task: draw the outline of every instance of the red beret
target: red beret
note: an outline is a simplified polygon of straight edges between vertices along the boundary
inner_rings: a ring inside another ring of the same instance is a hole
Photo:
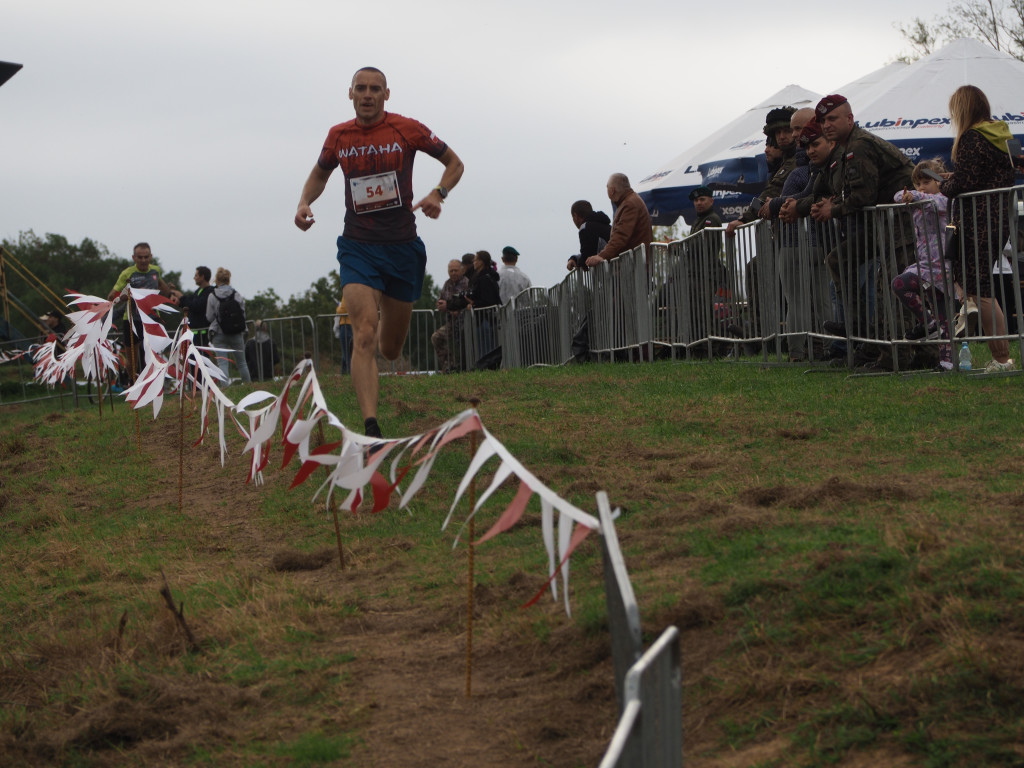
[[[824,96],[819,102],[816,107],[816,114],[821,117],[831,112],[838,107],[849,102],[844,96],[836,94]]]
[[[823,135],[820,123],[816,120],[812,120],[804,126],[797,138],[797,140],[801,146],[806,147],[817,139]]]

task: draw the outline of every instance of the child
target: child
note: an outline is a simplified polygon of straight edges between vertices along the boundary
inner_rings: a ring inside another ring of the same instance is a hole
[[[949,261],[943,258],[942,239],[948,218],[948,199],[938,190],[942,174],[948,172],[940,159],[919,162],[912,171],[913,192],[906,190],[896,193],[893,202],[912,203],[924,203],[915,207],[913,218],[917,242],[917,261],[892,280],[891,286],[898,298],[917,318],[919,325],[906,334],[907,340],[950,338],[944,290],[951,270]],[[952,369],[951,349],[949,344],[941,344],[939,348],[941,366],[946,369]],[[925,296],[928,300],[926,305],[922,300]]]

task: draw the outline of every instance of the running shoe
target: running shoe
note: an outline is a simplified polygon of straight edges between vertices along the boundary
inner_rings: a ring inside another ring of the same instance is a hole
[[[1014,360],[1008,359],[1005,363],[1001,363],[992,358],[985,367],[984,371],[987,373],[1001,372],[1015,370]]]

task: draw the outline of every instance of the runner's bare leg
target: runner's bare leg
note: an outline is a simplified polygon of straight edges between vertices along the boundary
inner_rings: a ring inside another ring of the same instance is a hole
[[[387,360],[397,360],[401,354],[409,329],[413,305],[409,302],[403,302],[387,296],[381,296],[381,314],[379,340],[381,353]]]
[[[376,418],[379,394],[379,382],[376,355],[378,343],[382,354],[386,359],[393,360],[400,356],[409,328],[412,311],[412,303],[404,302],[382,295],[380,291],[361,284],[351,283],[344,286],[343,293],[353,328],[353,345],[351,365],[351,378],[363,419]]]
[[[365,285],[350,283],[343,286],[343,294],[350,318],[353,331],[353,345],[350,368],[352,381],[361,413],[364,419],[376,417],[379,392],[378,370],[376,358],[379,320],[378,309],[382,296],[381,292]]]

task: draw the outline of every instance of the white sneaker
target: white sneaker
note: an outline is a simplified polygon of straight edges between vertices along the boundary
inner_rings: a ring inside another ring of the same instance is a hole
[[[1012,359],[1008,359],[1005,363],[1000,363],[994,359],[993,359],[988,362],[984,369],[986,373],[990,373],[1014,370],[1015,368],[1014,362]]]

